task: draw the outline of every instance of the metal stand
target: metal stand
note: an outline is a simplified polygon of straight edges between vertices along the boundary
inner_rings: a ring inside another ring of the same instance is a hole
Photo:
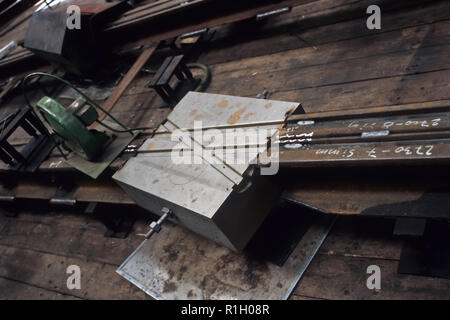
[[[0,159],[7,164],[14,170],[34,172],[47,157],[56,145],[56,141],[48,132],[37,117],[35,116],[30,108],[26,107],[19,110],[15,113],[7,117],[1,121],[0,142]],[[20,127],[33,138],[19,151],[8,142],[9,137]]]
[[[168,107],[173,108],[176,103],[184,97],[187,92],[195,89],[201,81],[198,79],[194,78],[185,63],[184,55],[178,55],[176,56],[170,56],[166,58],[152,79],[148,86],[156,91],[165,103],[164,107]],[[170,82],[174,74],[178,80],[172,88]]]
[[[64,180],[59,181],[57,189],[54,196],[50,199],[50,204],[63,205],[67,205],[72,206],[76,204],[76,200],[74,199],[73,195],[76,190],[78,186],[72,181],[68,179],[64,179]]]

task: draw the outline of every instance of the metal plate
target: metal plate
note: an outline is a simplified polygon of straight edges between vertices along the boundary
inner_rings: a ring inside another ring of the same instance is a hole
[[[138,132],[132,134],[128,133],[115,133],[116,137],[106,148],[102,153],[99,158],[94,161],[89,161],[73,152],[71,153],[66,161],[67,163],[76,169],[95,179],[99,177],[103,171],[109,167],[110,165],[120,154],[137,136]],[[118,126],[113,123],[104,120],[107,124],[113,127],[113,128]]]
[[[165,224],[160,233],[145,241],[138,248],[117,270],[118,273],[155,299],[240,299],[287,299],[292,292],[325,239],[335,220],[335,216],[319,215],[300,241],[282,267],[264,261],[252,259],[245,253],[237,253],[193,233],[182,227],[169,223]]]

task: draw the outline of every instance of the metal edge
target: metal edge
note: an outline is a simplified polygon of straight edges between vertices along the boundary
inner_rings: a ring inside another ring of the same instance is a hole
[[[314,249],[312,253],[304,263],[300,269],[298,274],[292,282],[285,295],[282,300],[287,300],[291,295],[304,273],[307,269],[320,248],[327,237],[337,219],[337,216],[334,216],[330,217],[326,217],[331,220],[322,235]],[[296,248],[297,249],[301,244],[302,246],[302,241],[300,241]]]

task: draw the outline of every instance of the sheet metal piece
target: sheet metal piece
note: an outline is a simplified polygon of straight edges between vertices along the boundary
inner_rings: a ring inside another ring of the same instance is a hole
[[[112,142],[104,149],[99,157],[92,161],[89,161],[83,157],[73,152],[71,152],[65,161],[74,168],[84,173],[92,178],[97,179],[111,164],[133,140],[139,135],[137,131],[130,134],[129,132],[119,133],[114,133],[116,136]],[[117,124],[104,120],[105,123],[110,126],[118,129]]]
[[[177,225],[166,223],[159,234],[155,235],[148,241],[144,241],[117,270],[120,275],[154,298],[162,300],[179,299],[197,300],[202,299],[249,300],[288,299],[297,284],[328,234],[335,220],[335,216],[325,215],[320,215],[311,226],[282,267],[266,262],[252,259],[244,253],[236,253],[211,241],[205,239]]]

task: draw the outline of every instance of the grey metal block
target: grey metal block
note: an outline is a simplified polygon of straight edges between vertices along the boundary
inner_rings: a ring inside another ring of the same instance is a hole
[[[218,130],[223,133],[228,129],[277,129],[284,120],[286,114],[298,107],[298,103],[285,102],[202,93],[190,92],[181,100],[168,117],[168,121],[159,128],[157,134],[145,142],[139,150],[138,156],[129,160],[113,177],[126,192],[141,206],[158,215],[163,206],[172,210],[175,216],[174,221],[204,236],[220,243],[236,251],[242,250],[251,238],[279,197],[279,187],[268,181],[268,177],[258,175],[254,168],[255,156],[249,157],[244,163],[234,164],[224,155],[216,155],[214,163],[204,158],[197,164],[177,164],[172,161],[171,155],[172,149],[179,141],[172,141],[172,132],[181,128],[189,131],[193,130],[195,121],[202,121],[203,130]],[[225,139],[213,146],[220,149],[232,146],[227,152],[234,154],[249,146]],[[211,147],[210,141],[201,141],[194,137],[192,143],[199,144],[202,148]],[[259,152],[267,150],[265,144],[256,148]]]

